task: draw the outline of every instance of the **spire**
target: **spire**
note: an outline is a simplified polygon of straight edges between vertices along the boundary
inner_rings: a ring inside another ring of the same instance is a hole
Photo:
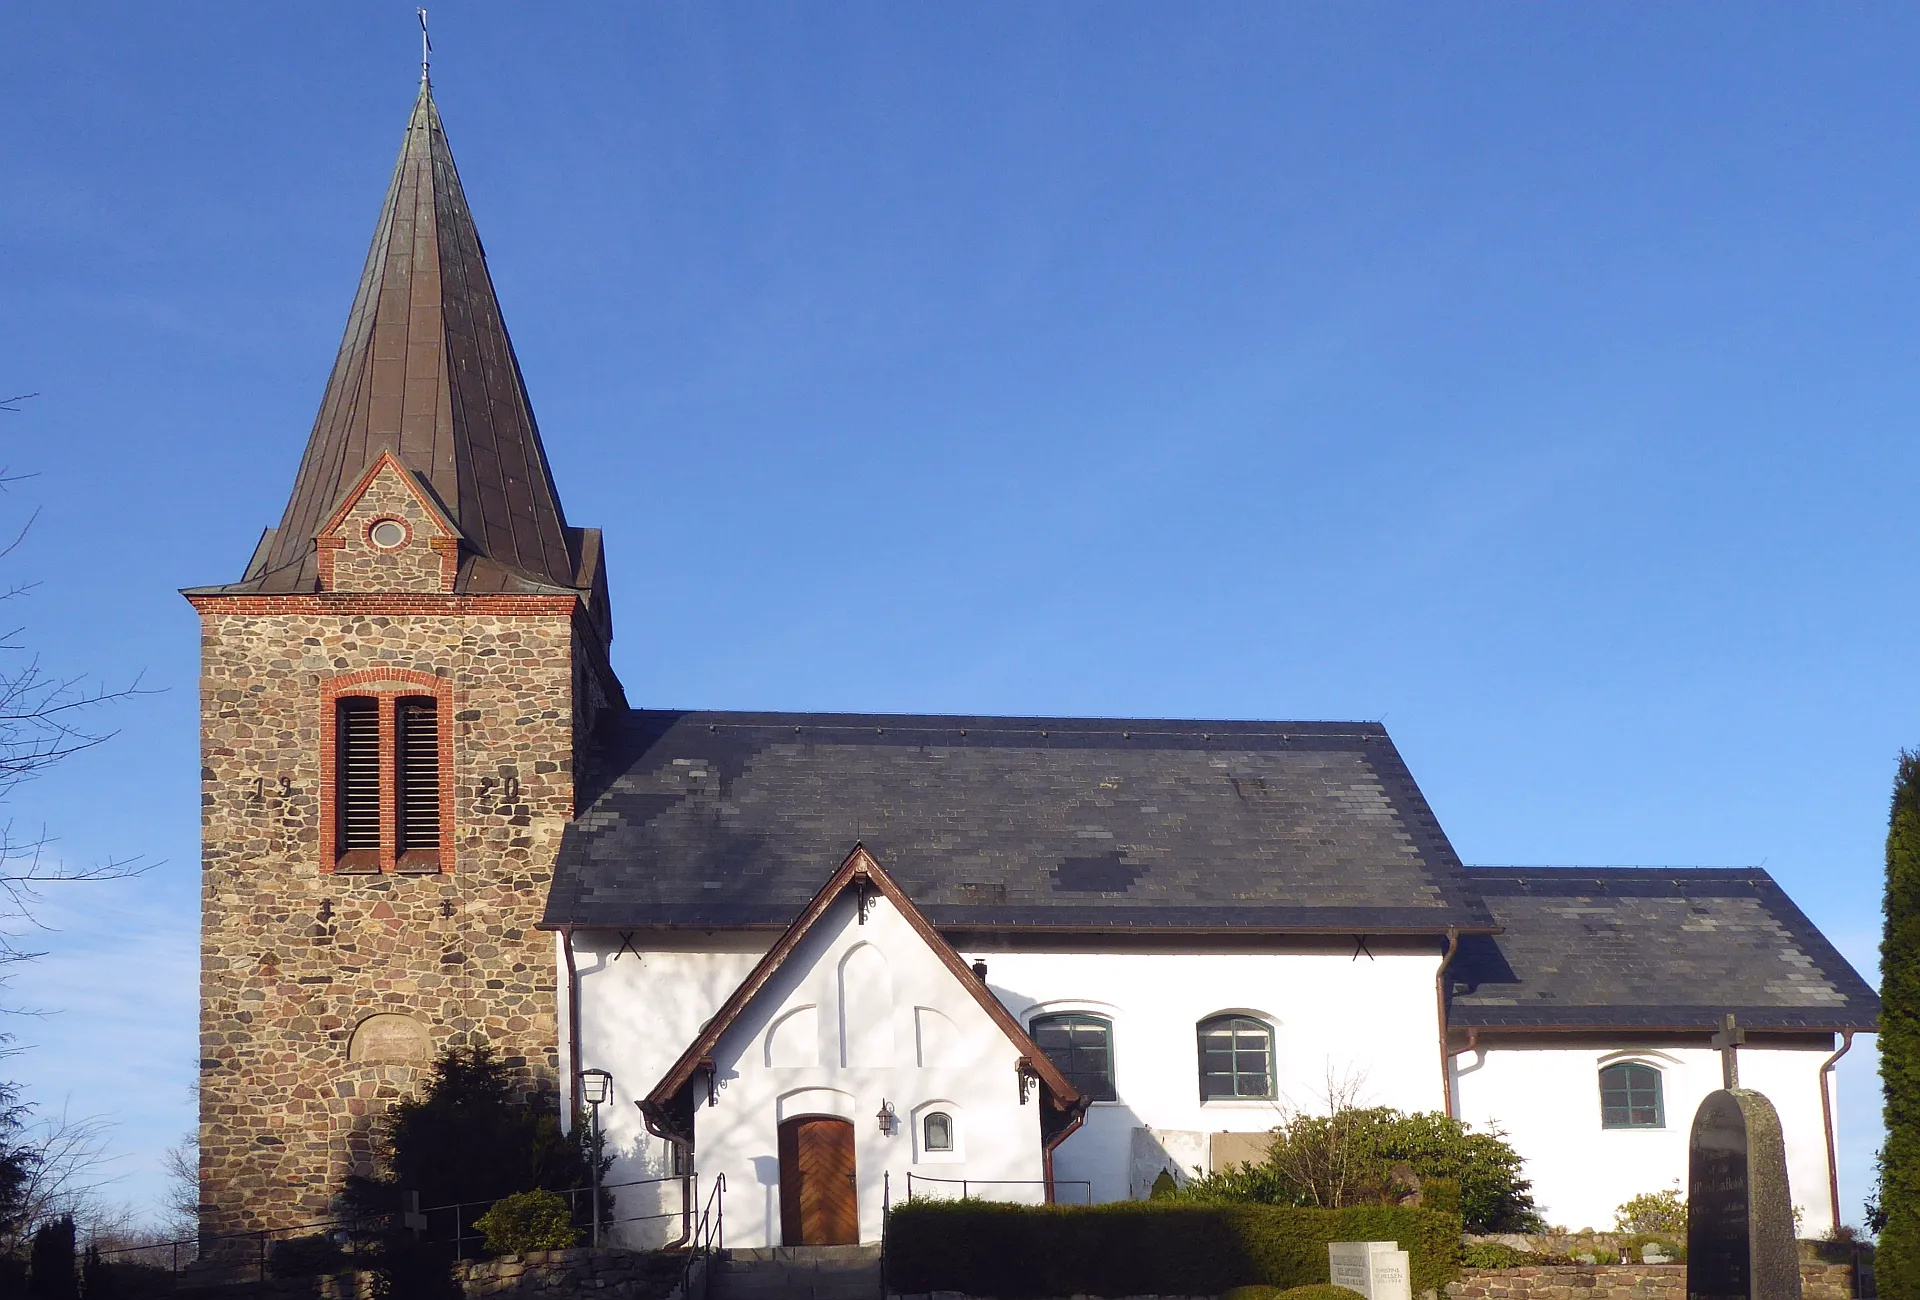
[[[567,526],[480,243],[425,73],[425,34],[423,14],[423,79],[343,338],[281,525],[266,536],[238,589],[267,593],[312,592],[318,579],[315,536],[383,451],[389,451],[424,484],[460,533],[459,592],[594,589],[598,542]]]

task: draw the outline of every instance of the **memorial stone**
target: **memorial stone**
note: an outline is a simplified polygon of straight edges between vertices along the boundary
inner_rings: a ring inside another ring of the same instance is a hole
[[[1409,1253],[1392,1241],[1329,1243],[1330,1280],[1335,1285],[1356,1291],[1370,1300],[1411,1300],[1411,1274]]]
[[[1689,1153],[1687,1300],[1801,1300],[1800,1277],[1781,1126],[1775,1108],[1761,1092],[1736,1087],[1713,1092],[1702,1101],[1692,1124]]]

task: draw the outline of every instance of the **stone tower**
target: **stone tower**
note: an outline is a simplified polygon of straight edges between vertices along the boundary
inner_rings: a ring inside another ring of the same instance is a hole
[[[598,531],[567,525],[431,90],[423,81],[334,366],[280,526],[265,531],[240,582],[186,591],[202,620],[203,935],[200,1068],[202,1233],[211,1235],[322,1220],[345,1173],[367,1164],[371,1124],[441,1047],[489,1043],[536,1089],[556,1088],[555,941],[536,931],[560,837],[574,806],[577,758],[600,710],[625,706],[608,659],[611,623]]]

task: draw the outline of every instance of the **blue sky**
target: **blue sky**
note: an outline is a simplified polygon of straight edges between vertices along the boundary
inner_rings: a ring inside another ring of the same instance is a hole
[[[622,676],[635,702],[664,706],[1384,719],[1464,858],[1481,863],[1764,865],[1871,979],[1888,783],[1899,747],[1920,743],[1914,437],[1920,16],[1895,6],[1145,5],[514,5],[435,5],[436,89],[572,521],[606,529]],[[19,793],[10,812],[79,863],[136,853],[161,864],[142,880],[50,898],[47,958],[16,981],[20,999],[59,1013],[23,1023],[15,1070],[42,1101],[118,1115],[127,1200],[156,1195],[158,1153],[190,1124],[196,912],[195,622],[175,588],[237,577],[261,527],[277,521],[338,338],[415,86],[411,5],[73,4],[8,6],[0,20],[0,390],[41,394],[0,421],[0,459],[39,475],[0,503],[41,517],[6,573],[42,584],[16,611],[49,666],[159,691],[115,709],[116,740]],[[1870,1042],[1841,1066],[1845,1196],[1857,1208],[1878,1138]]]

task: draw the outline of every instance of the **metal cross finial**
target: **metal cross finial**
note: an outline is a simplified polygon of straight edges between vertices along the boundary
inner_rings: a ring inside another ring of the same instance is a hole
[[[422,83],[429,81],[430,57],[432,48],[428,31],[428,11],[423,7],[416,10],[420,28],[422,52],[421,59]]]
[[[1709,1044],[1722,1055],[1723,1088],[1730,1090],[1738,1087],[1737,1049],[1746,1039],[1745,1031],[1737,1026],[1736,1018],[1731,1012],[1723,1016],[1723,1028],[1712,1036]]]

